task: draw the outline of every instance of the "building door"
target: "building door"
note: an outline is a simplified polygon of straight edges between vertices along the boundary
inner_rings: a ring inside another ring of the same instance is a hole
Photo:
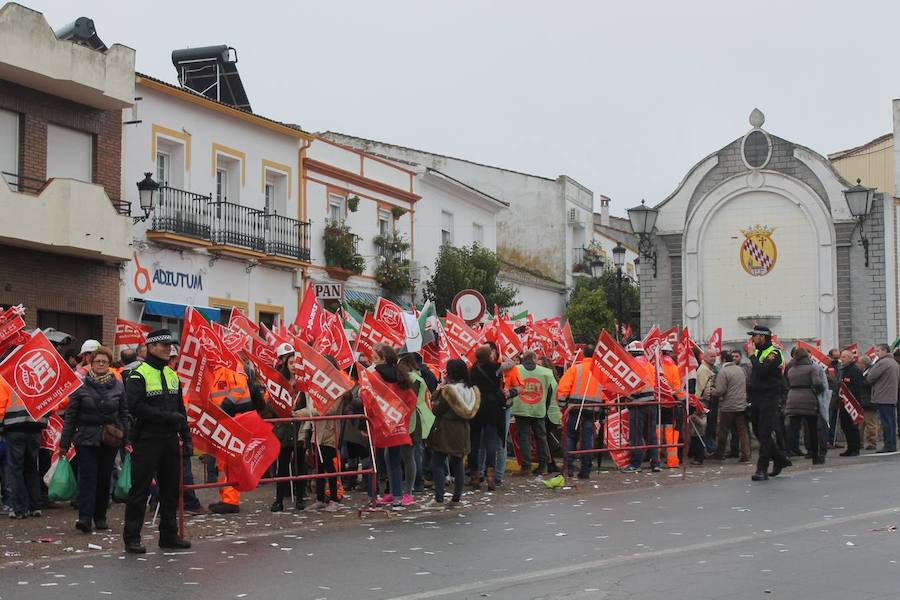
[[[37,310],[38,327],[42,329],[50,327],[73,336],[73,340],[69,345],[59,347],[62,354],[67,350],[72,349],[77,352],[86,339],[95,339],[102,343],[103,323],[102,316],[96,315],[69,313],[41,310]],[[113,340],[107,340],[109,344]]]

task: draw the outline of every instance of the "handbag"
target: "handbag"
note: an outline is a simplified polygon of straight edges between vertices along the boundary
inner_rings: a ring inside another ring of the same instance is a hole
[[[124,432],[113,424],[104,424],[101,430],[101,444],[105,446],[120,447],[124,436]]]

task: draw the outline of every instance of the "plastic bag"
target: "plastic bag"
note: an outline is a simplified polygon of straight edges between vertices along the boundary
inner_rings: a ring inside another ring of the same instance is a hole
[[[131,453],[125,455],[119,475],[113,492],[113,499],[117,502],[125,502],[129,495],[132,483],[131,482]]]
[[[56,467],[48,486],[48,499],[52,502],[67,502],[72,500],[76,497],[77,488],[76,481],[72,467],[68,459],[64,457],[60,457],[57,461]]]

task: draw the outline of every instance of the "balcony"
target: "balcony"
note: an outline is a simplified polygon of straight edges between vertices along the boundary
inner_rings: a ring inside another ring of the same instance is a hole
[[[11,2],[0,8],[0,73],[1,79],[99,109],[119,110],[133,105],[135,79],[134,72],[135,50],[115,43],[105,53],[70,41],[58,39],[42,13]]]
[[[0,220],[0,243],[75,256],[117,262],[130,260],[132,252],[132,221],[128,202],[111,202],[102,186],[71,179],[55,178],[45,182],[32,178],[4,172],[0,184],[0,213],[8,217]]]
[[[148,229],[148,238],[186,245],[204,246],[220,251],[277,262],[278,256],[293,261],[308,262],[310,257],[309,242],[309,223],[222,200],[213,201],[212,195],[206,196],[167,186],[161,186]]]

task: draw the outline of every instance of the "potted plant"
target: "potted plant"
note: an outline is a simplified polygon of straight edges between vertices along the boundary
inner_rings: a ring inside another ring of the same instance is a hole
[[[357,252],[357,236],[351,232],[348,225],[341,223],[329,223],[325,228],[323,236],[324,242],[324,252],[326,263],[326,271],[335,279],[345,280],[354,274],[361,274],[365,268],[365,258]]]
[[[358,209],[360,199],[357,195],[353,195],[355,196],[349,197],[347,202],[349,211],[355,213]]]
[[[398,220],[407,213],[407,210],[403,208],[398,206],[391,207],[391,212],[394,220]]]
[[[402,235],[390,234],[385,236],[380,235],[373,238],[373,243],[379,250],[381,261],[376,269],[375,276],[376,280],[388,296],[395,297],[410,292],[411,285],[410,262],[405,256],[406,251],[411,247]]]

